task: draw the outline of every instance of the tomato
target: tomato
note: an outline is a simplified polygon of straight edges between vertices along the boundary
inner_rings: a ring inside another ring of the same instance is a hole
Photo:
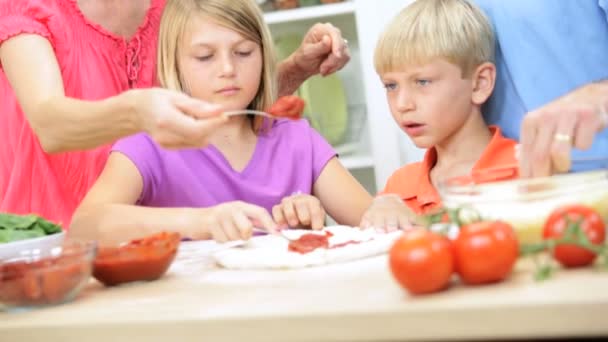
[[[458,236],[454,242],[454,247],[456,263],[456,270],[465,284],[481,284],[495,282],[502,280],[508,276],[513,268],[519,254],[519,244],[513,229],[509,224],[499,221],[482,221],[472,223],[461,228]]]
[[[543,230],[543,238],[547,239],[552,238],[559,238],[563,236],[569,223],[581,222],[579,226],[591,243],[601,245],[605,240],[605,225],[600,215],[592,208],[581,205],[569,205],[555,209],[546,221]],[[591,251],[575,245],[570,244],[556,245],[552,256],[564,267],[576,267],[589,265],[595,260],[596,254]]]
[[[267,109],[267,112],[273,115],[278,117],[282,117],[296,120],[301,117],[305,106],[304,100],[297,96],[293,95],[285,96],[279,98],[271,107]]]
[[[451,243],[446,237],[423,229],[419,229],[405,232],[404,235],[397,240],[390,250],[389,255],[389,264],[391,272],[399,284],[413,294],[422,294],[436,292],[441,290],[447,287],[454,271],[454,260]]]

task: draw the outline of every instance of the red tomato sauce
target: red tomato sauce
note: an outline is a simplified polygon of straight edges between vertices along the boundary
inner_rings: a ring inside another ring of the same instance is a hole
[[[70,299],[78,285],[91,274],[91,267],[90,260],[86,260],[81,254],[69,254],[56,257],[48,257],[33,262],[27,261],[20,261],[5,264],[0,266],[0,302],[13,306],[26,306],[56,304]]]
[[[343,247],[347,245],[354,244],[358,244],[361,242],[352,240],[329,246],[329,238],[334,235],[330,232],[326,230],[325,235],[314,234],[312,233],[305,234],[296,240],[291,241],[288,246],[288,250],[292,252],[297,252],[303,254],[309,253],[319,248],[331,249]]]
[[[164,232],[142,239],[134,240],[123,246],[117,247],[110,247],[100,248],[98,255],[94,263],[94,269],[93,273],[94,277],[107,286],[111,286],[134,281],[150,281],[160,278],[167,270],[174,259],[180,242],[180,237],[178,233],[168,233]]]
[[[280,117],[296,120],[302,117],[303,112],[305,105],[304,100],[297,96],[293,95],[285,96],[279,98],[271,107],[267,109],[267,112],[275,116]]]

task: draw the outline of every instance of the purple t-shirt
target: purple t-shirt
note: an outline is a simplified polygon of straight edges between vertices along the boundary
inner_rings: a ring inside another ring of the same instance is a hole
[[[123,153],[135,164],[143,179],[143,190],[137,204],[146,206],[163,207],[208,207],[226,202],[239,200],[264,207],[269,211],[285,197],[297,192],[310,194],[314,183],[327,163],[336,153],[330,145],[304,120],[276,120],[270,130],[259,135],[251,160],[241,172],[235,171],[218,149],[211,145],[201,149],[167,150],[162,148],[146,134],[137,134],[118,141],[111,150]]]

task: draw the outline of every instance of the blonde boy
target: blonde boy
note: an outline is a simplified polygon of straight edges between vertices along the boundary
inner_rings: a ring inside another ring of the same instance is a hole
[[[409,227],[412,212],[416,214],[424,214],[439,208],[442,204],[436,188],[441,181],[454,177],[473,174],[492,168],[516,164],[515,151],[516,142],[503,137],[499,128],[486,125],[482,116],[481,106],[490,96],[495,85],[496,69],[493,63],[495,42],[491,25],[479,8],[465,0],[417,0],[401,11],[388,26],[380,38],[375,51],[375,67],[385,88],[390,109],[395,121],[416,146],[427,149],[424,161],[407,165],[396,171],[389,179],[381,195],[377,197],[364,216],[361,225],[390,230]],[[508,172],[500,172],[501,179],[517,177],[517,169],[513,168]]]

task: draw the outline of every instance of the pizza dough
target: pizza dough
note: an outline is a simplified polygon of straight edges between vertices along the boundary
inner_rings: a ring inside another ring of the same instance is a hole
[[[288,240],[279,236],[270,235],[255,237],[246,243],[232,248],[221,250],[212,254],[213,258],[220,266],[231,269],[294,269],[350,261],[378,255],[385,253],[389,250],[393,243],[403,232],[398,231],[390,233],[378,233],[372,229],[363,230],[347,226],[331,226],[317,233],[322,234],[327,230],[333,234],[329,239],[330,249],[319,248],[309,253],[303,254],[288,251]],[[283,233],[291,239],[295,239],[304,234],[314,233],[309,230],[291,230]],[[354,240],[358,242],[334,248],[330,247]]]

